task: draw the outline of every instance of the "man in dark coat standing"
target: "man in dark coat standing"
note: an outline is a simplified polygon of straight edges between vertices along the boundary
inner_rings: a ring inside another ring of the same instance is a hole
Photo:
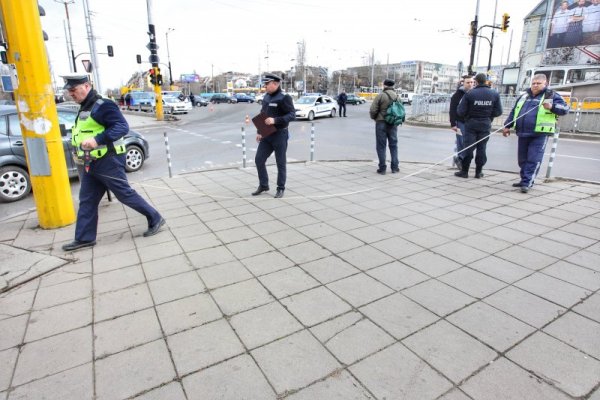
[[[346,93],[343,90],[338,96],[337,103],[338,101],[339,109],[339,116],[342,117],[346,117],[346,109],[347,97]]]

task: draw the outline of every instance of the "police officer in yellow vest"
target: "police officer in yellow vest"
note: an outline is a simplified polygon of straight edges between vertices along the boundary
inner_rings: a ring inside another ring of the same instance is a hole
[[[555,133],[558,116],[567,114],[569,108],[563,98],[557,93],[547,88],[547,77],[543,74],[537,74],[532,77],[531,87],[519,98],[504,124],[503,136],[510,136],[510,128],[514,127],[518,138],[518,162],[520,169],[520,181],[513,184],[512,187],[519,187],[522,193],[527,193],[533,185],[536,176],[540,168],[549,136]]]
[[[113,192],[119,201],[144,215],[148,222],[148,228],[142,235],[149,236],[156,234],[165,222],[161,215],[152,207],[129,185],[125,172],[125,147],[122,138],[129,131],[129,126],[115,103],[102,97],[92,88],[87,75],[63,76],[65,83],[64,89],[81,106],[72,133],[72,142],[75,160],[80,164],[85,163],[86,167],[82,174],[79,196],[79,206],[74,241],[63,246],[63,250],[70,251],[94,246],[96,241],[98,218],[98,206],[107,189]]]

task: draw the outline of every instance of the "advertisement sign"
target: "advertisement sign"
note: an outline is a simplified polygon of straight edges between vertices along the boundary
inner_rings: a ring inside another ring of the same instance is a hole
[[[580,46],[600,45],[600,5],[597,1],[575,0],[548,0],[553,2],[553,13],[550,22],[550,29],[546,49]]]
[[[190,83],[199,82],[200,80],[200,79],[199,75],[195,74],[182,74],[180,78],[181,81],[186,83]]]

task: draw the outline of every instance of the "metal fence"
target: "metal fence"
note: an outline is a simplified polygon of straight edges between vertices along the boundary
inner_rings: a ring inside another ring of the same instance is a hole
[[[584,98],[580,101],[578,98],[572,97],[566,99],[570,107],[569,114],[559,117],[560,132],[587,133],[600,133],[600,97],[590,97]],[[445,126],[449,126],[449,108],[451,96],[447,95],[442,96],[414,95],[411,110],[408,116],[408,120],[413,122]],[[504,122],[517,101],[518,96],[500,95],[503,109],[503,115],[494,120],[492,126],[495,130],[502,127]]]

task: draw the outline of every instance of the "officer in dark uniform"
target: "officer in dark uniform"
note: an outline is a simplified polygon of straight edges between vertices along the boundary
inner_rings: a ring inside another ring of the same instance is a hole
[[[277,191],[274,197],[279,198],[283,197],[285,188],[286,178],[286,155],[289,135],[288,130],[289,122],[295,119],[295,108],[292,98],[288,95],[282,92],[280,86],[281,78],[273,74],[264,74],[263,83],[267,92],[263,99],[261,112],[268,116],[265,120],[265,125],[273,125],[277,128],[276,132],[264,138],[257,134],[256,140],[259,144],[255,158],[255,162],[258,174],[259,184],[258,189],[251,194],[255,196],[269,190],[269,180],[266,165],[266,161],[274,151],[278,171],[277,182]]]
[[[461,171],[456,172],[455,176],[464,178],[468,178],[468,172],[473,155],[474,148],[473,146],[477,141],[476,148],[476,155],[475,159],[476,169],[475,178],[479,178],[483,177],[482,169],[487,160],[486,153],[486,147],[489,137],[491,129],[491,125],[494,118],[502,115],[502,107],[499,95],[497,91],[491,89],[486,83],[486,75],[482,73],[475,75],[476,87],[463,96],[458,106],[457,111],[458,116],[464,118],[465,122],[465,130],[463,158]]]
[[[104,99],[92,88],[87,75],[64,76],[65,82],[64,88],[75,101],[81,105],[75,124],[72,129],[72,142],[76,162],[85,163],[85,168],[79,194],[79,206],[74,241],[63,246],[63,250],[70,251],[94,246],[96,242],[99,203],[107,189],[114,193],[119,201],[147,217],[148,227],[143,236],[151,236],[158,232],[165,221],[158,212],[152,207],[129,185],[125,172],[125,146],[121,138],[130,130],[127,123],[115,102]]]

